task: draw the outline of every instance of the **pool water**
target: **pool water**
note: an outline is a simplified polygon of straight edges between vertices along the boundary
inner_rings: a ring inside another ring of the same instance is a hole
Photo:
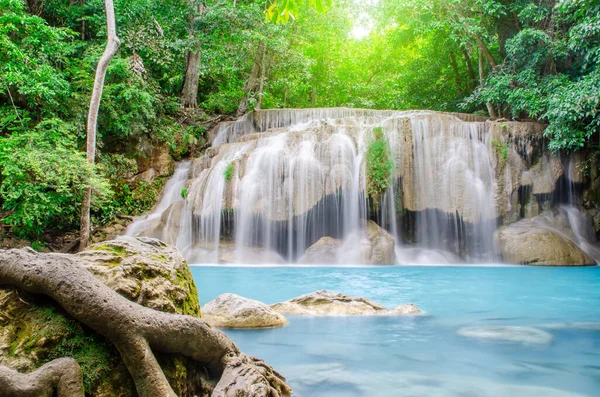
[[[477,397],[532,396],[555,397],[600,396],[600,267],[578,268],[492,267],[401,267],[261,267],[193,266],[192,271],[200,293],[201,302],[205,303],[228,291],[270,304],[322,289],[327,289],[367,298],[389,307],[412,302],[427,315],[406,317],[311,317],[289,316],[289,325],[282,328],[262,330],[224,330],[244,352],[262,358],[287,377],[297,396],[310,397],[386,397],[403,396]],[[490,327],[501,334],[501,339],[483,338]],[[511,342],[522,330],[527,332],[526,339]]]

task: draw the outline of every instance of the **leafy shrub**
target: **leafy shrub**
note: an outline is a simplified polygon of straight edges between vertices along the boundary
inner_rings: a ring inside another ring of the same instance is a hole
[[[2,222],[11,226],[14,233],[23,237],[38,236],[48,228],[68,229],[78,226],[80,206],[85,189],[91,181],[94,192],[93,205],[98,206],[110,197],[110,191],[105,180],[97,175],[96,171],[87,161],[84,153],[77,150],[75,145],[76,139],[72,126],[58,119],[50,119],[40,122],[33,130],[22,130],[13,132],[9,137],[0,137],[0,199],[4,210],[8,211],[8,216],[3,218]]]
[[[391,183],[391,179],[394,165],[392,158],[391,150],[388,143],[384,137],[384,133],[383,128],[378,127],[373,130],[374,138],[369,145],[367,152],[366,162],[367,194],[376,207],[378,205],[381,197],[389,187]]]
[[[232,179],[234,171],[235,168],[233,163],[232,162],[228,164],[224,172],[224,177],[227,182],[228,182]]]

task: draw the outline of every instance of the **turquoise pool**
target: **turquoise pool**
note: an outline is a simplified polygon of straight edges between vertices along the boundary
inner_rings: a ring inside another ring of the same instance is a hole
[[[428,314],[415,317],[367,317],[339,318],[289,317],[290,324],[284,328],[263,330],[226,330],[227,334],[247,353],[263,358],[286,376],[299,397],[383,397],[406,396],[475,397],[532,396],[555,397],[600,396],[600,268],[464,267],[248,267],[203,266],[191,268],[200,292],[201,302],[205,303],[222,293],[231,292],[267,303],[273,303],[321,289],[328,289],[367,298],[390,307],[412,302]],[[511,339],[515,325],[536,331],[531,339],[521,342],[482,338],[488,328],[499,326],[505,337]]]

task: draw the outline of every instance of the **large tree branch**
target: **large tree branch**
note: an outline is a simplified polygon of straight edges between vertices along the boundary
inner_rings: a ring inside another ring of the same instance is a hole
[[[139,305],[126,299],[103,284],[84,268],[71,256],[63,254],[41,254],[29,249],[0,251],[0,285],[12,285],[32,293],[43,294],[52,298],[74,318],[109,339],[118,349],[128,370],[133,377],[139,397],[176,397],[154,356],[153,350],[169,353],[178,353],[189,357],[204,365],[212,376],[220,379],[212,395],[219,397],[276,397],[290,394],[291,390],[282,377],[261,361],[244,355],[224,333],[211,327],[200,318],[161,312]]]

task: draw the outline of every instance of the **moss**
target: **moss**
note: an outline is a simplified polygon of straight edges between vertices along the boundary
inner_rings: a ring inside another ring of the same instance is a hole
[[[89,249],[96,251],[103,251],[116,253],[118,255],[122,256],[126,254],[126,249],[123,247],[117,245],[105,243],[103,244],[99,244],[92,247]]]
[[[176,284],[182,287],[186,291],[188,291],[186,298],[183,300],[181,309],[183,314],[201,317],[200,305],[197,288],[193,279],[190,268],[187,266],[183,266],[176,271]]]
[[[10,343],[9,355],[28,355],[35,350],[36,355],[39,359],[39,366],[56,358],[67,357],[73,358],[81,365],[84,385],[87,395],[95,389],[120,361],[119,353],[113,345],[102,336],[88,329],[84,328],[64,311],[48,301],[41,301],[37,298],[28,303],[27,310],[20,310],[20,317],[12,320],[14,327],[12,334],[14,339]]]

